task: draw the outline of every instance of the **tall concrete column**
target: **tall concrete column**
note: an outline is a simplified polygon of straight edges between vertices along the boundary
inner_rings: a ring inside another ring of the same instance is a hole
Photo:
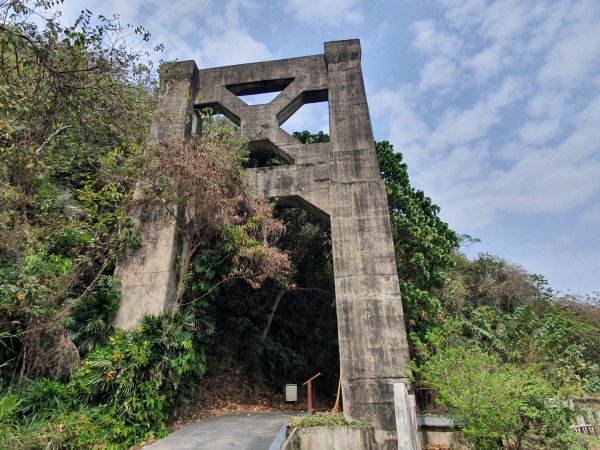
[[[121,328],[129,328],[136,325],[144,315],[161,314],[167,307],[175,292],[177,279],[176,260],[181,251],[182,244],[173,215],[168,212],[162,204],[143,199],[143,179],[137,185],[129,213],[133,219],[135,228],[142,237],[142,246],[128,254],[117,266],[115,274],[120,287],[122,297],[115,324]],[[198,70],[194,61],[167,64],[161,68],[160,83],[159,104],[154,114],[149,134],[148,144],[152,146],[161,142],[182,139],[190,136],[196,123],[193,111],[193,102],[197,88]],[[173,210],[178,214],[177,205],[173,205]]]
[[[330,212],[338,327],[344,406],[345,413],[352,418],[371,422],[378,431],[377,441],[395,438],[394,383],[406,382],[409,357],[385,187],[380,175],[360,64],[360,43],[356,40],[325,43],[325,60],[327,65],[331,144],[330,163]]]

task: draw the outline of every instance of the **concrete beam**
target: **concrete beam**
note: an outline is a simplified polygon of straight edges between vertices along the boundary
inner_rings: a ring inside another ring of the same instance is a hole
[[[332,148],[330,156],[330,202],[338,329],[345,414],[352,418],[370,422],[380,433],[379,441],[394,440],[395,430],[393,383],[407,382],[409,355],[403,315],[385,187],[380,175],[360,64],[360,45],[358,40],[325,43],[325,57],[328,73],[330,128]]]

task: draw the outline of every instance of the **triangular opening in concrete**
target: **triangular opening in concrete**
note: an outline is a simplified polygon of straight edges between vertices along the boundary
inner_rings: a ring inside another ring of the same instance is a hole
[[[256,82],[240,83],[227,85],[226,88],[248,105],[257,105],[270,103],[273,100],[295,79],[293,78],[282,78],[284,79],[264,80]]]
[[[202,120],[202,124],[219,123],[223,124],[228,123],[236,127],[235,129],[241,125],[241,119],[235,114],[216,101],[215,103],[207,103],[196,107],[196,112]]]
[[[281,91],[277,91],[273,92],[266,93],[240,96],[237,96],[248,105],[258,105],[270,103],[273,100],[279,95]]]
[[[329,131],[329,110],[327,89],[316,91],[304,92],[279,113],[277,117],[280,127],[289,134],[291,135],[295,132],[307,131],[311,134],[316,134],[320,131],[328,135]],[[306,143],[316,143],[310,141]]]
[[[283,154],[277,146],[267,139],[250,142],[248,145],[248,152],[249,150],[248,160],[242,165],[246,169],[260,168],[269,167],[275,167],[289,164],[293,162],[287,155]]]
[[[235,132],[239,130],[239,126],[237,125],[226,116],[222,114],[215,114],[210,116],[202,118],[202,131],[203,133],[211,129],[216,127],[221,128],[226,128],[231,131]]]

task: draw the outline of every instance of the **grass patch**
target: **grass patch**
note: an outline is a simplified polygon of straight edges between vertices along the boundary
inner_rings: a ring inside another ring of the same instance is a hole
[[[366,424],[353,420],[349,420],[342,415],[335,415],[327,413],[318,413],[314,415],[298,418],[290,420],[288,426],[291,428],[331,427],[350,426],[361,426]]]
[[[577,437],[582,439],[597,446],[600,446],[600,439],[597,438],[589,435],[583,434],[578,434]]]

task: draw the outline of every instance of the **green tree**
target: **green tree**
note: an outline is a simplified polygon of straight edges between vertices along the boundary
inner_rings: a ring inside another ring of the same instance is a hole
[[[212,289],[221,280],[226,279],[231,270],[229,262],[219,246],[202,250],[192,262],[189,280],[190,289],[196,298],[202,297],[202,301],[193,303],[203,309],[197,313],[204,321],[214,324],[215,333],[207,339],[207,365],[209,370],[231,372],[233,376],[239,376],[240,370],[256,391],[276,389],[290,380],[305,380],[319,371],[325,373],[320,382],[319,394],[329,394],[337,387],[338,363],[337,327],[333,289],[333,270],[329,229],[304,210],[295,208],[283,208],[275,211],[275,216],[285,224],[285,231],[277,243],[280,249],[288,253],[294,270],[284,285],[270,278],[257,290],[241,280],[231,279]]]
[[[257,289],[269,278],[276,279],[285,286],[290,269],[288,253],[280,251],[273,245],[283,233],[283,224],[272,215],[272,207],[263,196],[255,195],[245,181],[242,164],[247,157],[247,151],[234,138],[234,132],[228,126],[205,127],[203,134],[184,141],[162,143],[151,151],[147,170],[139,185],[147,194],[134,201],[139,202],[154,202],[158,208],[166,208],[175,219],[186,245],[181,260],[181,277],[176,301],[184,296],[187,286],[187,275],[192,260],[199,251],[220,247],[229,261],[230,271],[222,281],[232,278],[243,279]]]
[[[72,26],[60,26],[57,15],[49,16],[48,10],[59,2],[43,0],[21,1],[17,0],[0,3],[0,179],[0,313],[1,359],[8,362],[4,369],[19,370],[21,375],[67,377],[77,365],[80,356],[64,324],[73,307],[93,296],[109,303],[115,299],[104,276],[110,276],[115,262],[126,249],[138,241],[122,208],[137,176],[140,157],[155,99],[150,67],[143,63],[143,54],[129,51],[123,36],[128,26],[121,26],[117,19],[95,18],[86,10]],[[141,28],[130,29],[144,41],[149,35]]]
[[[455,331],[455,341],[470,347],[477,347],[498,357],[503,362],[532,367],[558,389],[569,389],[573,395],[579,395],[584,391],[590,393],[599,391],[600,326],[595,307],[591,304],[569,300],[557,301],[553,292],[542,277],[529,274],[521,267],[494,255],[482,254],[472,261],[457,253],[455,266],[447,272],[448,282],[439,294],[447,313],[458,327]]]
[[[569,425],[574,413],[567,405],[568,397],[531,368],[501,363],[496,356],[486,353],[475,347],[452,346],[437,349],[422,366],[416,368],[423,380],[436,391],[438,401],[448,407],[449,412],[470,448],[481,450],[504,448],[516,450],[527,448],[576,448],[574,432]]]
[[[193,314],[187,313],[167,313],[161,316],[144,317],[134,330],[120,330],[111,336],[107,344],[95,347],[76,373],[69,387],[80,401],[93,406],[100,405],[102,414],[96,419],[110,431],[109,440],[115,443],[133,445],[152,436],[167,434],[167,426],[170,409],[177,401],[183,388],[193,384],[205,372],[205,360],[204,353],[195,348],[194,342],[197,338],[197,334],[203,332]]]
[[[421,335],[440,320],[443,310],[435,292],[443,287],[445,282],[444,272],[454,264],[453,255],[459,244],[458,237],[439,216],[440,208],[421,191],[414,188],[410,185],[407,165],[402,162],[402,154],[394,151],[393,147],[388,141],[376,142],[376,149],[382,178],[386,185],[398,272],[400,281],[405,315],[409,329]]]
[[[554,297],[552,292],[544,288],[544,281],[542,277],[534,277],[518,265],[509,263],[499,256],[483,253],[471,261],[457,252],[454,256],[455,263],[454,267],[447,271],[447,278],[454,282],[447,285],[448,289],[440,291],[440,296],[445,299],[445,307],[451,314],[460,315],[466,310],[480,306],[490,306],[504,312],[513,312],[520,306],[527,303],[536,304],[541,308]]]

